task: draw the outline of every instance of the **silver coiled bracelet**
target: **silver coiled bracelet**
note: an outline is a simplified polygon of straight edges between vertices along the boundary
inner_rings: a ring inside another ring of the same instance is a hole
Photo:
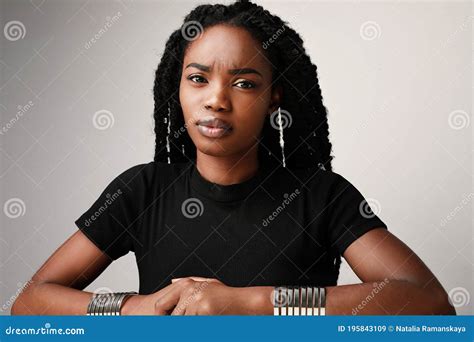
[[[312,287],[284,286],[274,287],[273,297],[274,316],[326,316],[326,291],[325,287]]]
[[[116,316],[121,315],[121,307],[125,300],[131,296],[139,294],[136,292],[120,292],[116,293],[94,293],[88,305],[87,310],[87,315],[114,315]]]

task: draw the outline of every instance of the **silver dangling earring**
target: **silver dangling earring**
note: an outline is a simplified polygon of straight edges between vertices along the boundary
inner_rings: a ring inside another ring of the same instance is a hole
[[[284,151],[284,146],[283,127],[282,125],[281,110],[279,105],[278,110],[278,115],[279,133],[279,143],[281,147],[282,151],[282,157],[283,167],[287,168],[286,167],[286,163]]]
[[[169,138],[171,129],[171,111],[169,101],[168,102],[168,114],[167,118],[164,119],[164,122],[167,123],[167,135],[166,139],[167,143],[166,143],[168,158],[168,164],[172,163],[171,162],[170,155],[171,155],[170,146],[170,142]]]

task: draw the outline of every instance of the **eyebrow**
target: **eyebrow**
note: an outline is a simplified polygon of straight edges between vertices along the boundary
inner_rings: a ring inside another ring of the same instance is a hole
[[[250,68],[240,68],[238,69],[230,69],[229,68],[228,73],[232,75],[249,74],[257,74],[263,77],[261,73],[254,69]],[[211,67],[197,63],[191,63],[187,65],[185,69],[189,67],[194,67],[205,72],[209,72]]]

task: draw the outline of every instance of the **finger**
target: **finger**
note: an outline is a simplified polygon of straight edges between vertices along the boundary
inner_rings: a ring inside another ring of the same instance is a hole
[[[180,284],[176,283],[177,284],[172,284],[167,286],[171,288],[166,292],[165,292],[160,296],[157,299],[155,303],[155,315],[166,315],[176,306],[180,299],[182,291],[186,288]]]
[[[216,282],[220,282],[220,280],[213,278],[208,278],[196,276],[188,276],[190,277],[185,277],[191,279],[195,281],[207,281],[211,282],[212,281]],[[172,282],[173,283],[186,278],[175,278],[171,280]]]
[[[181,296],[181,297],[177,304],[171,313],[171,315],[185,315],[186,309],[186,305],[190,303],[186,303],[186,300],[182,300],[184,299],[183,297],[185,296]]]
[[[210,281],[213,279],[209,278],[202,277],[196,276],[189,276],[191,277],[187,277],[195,281]]]
[[[173,284],[169,284],[160,290],[154,293],[157,297],[158,298],[165,294],[171,290],[176,286],[172,283]]]
[[[178,302],[174,308],[171,315],[197,315],[197,306],[198,295],[201,291],[201,285],[197,285],[201,282],[195,281],[192,286],[186,286],[184,291],[181,292],[180,298]]]
[[[197,312],[197,305],[193,304],[187,306],[184,315],[187,316],[191,316],[198,315]]]
[[[181,292],[180,298],[175,306],[171,315],[189,315],[189,311],[194,312],[197,305],[198,295],[201,291],[201,286],[199,281],[193,281],[192,285],[184,287],[184,291]]]

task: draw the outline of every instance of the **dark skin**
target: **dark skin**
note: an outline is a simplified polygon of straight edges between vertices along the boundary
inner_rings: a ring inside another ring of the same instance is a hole
[[[196,165],[201,174],[207,179],[215,183],[226,185],[241,182],[251,177],[258,170],[258,139],[266,118],[278,108],[282,92],[280,88],[272,88],[272,75],[271,66],[264,56],[264,52],[259,43],[245,30],[222,25],[208,28],[199,39],[191,43],[185,54],[181,79],[179,96],[188,132],[197,149]],[[209,113],[230,122],[234,128],[232,134],[221,138],[210,138],[202,136],[194,123],[200,118]]]
[[[224,185],[239,183],[253,176],[258,169],[257,140],[266,117],[278,108],[282,90],[272,86],[271,67],[262,54],[261,46],[246,30],[221,25],[206,30],[201,38],[191,43],[184,57],[180,91],[180,100],[189,134],[197,149],[197,169],[207,180]],[[443,287],[430,270],[412,250],[386,229],[372,229],[360,237],[345,250],[343,257],[361,280],[360,284],[327,287],[326,315],[352,315],[355,308],[358,314],[374,315],[382,314],[456,314]],[[32,277],[31,283],[16,300],[12,308],[12,314],[59,315],[84,315],[92,293],[81,291],[101,274],[113,261],[94,245],[79,229],[68,240],[63,243]],[[231,287],[216,279],[202,278],[197,274],[174,281],[164,288],[152,294],[132,296],[122,307],[122,315],[245,315],[254,314],[273,315],[272,294],[273,286]],[[201,116],[210,113],[230,121],[233,126],[233,134],[220,138],[210,138],[201,136],[193,122]],[[244,69],[254,69],[259,73],[229,74],[229,69]],[[379,284],[378,291],[374,296],[374,284]],[[187,65],[197,63],[199,67]],[[201,66],[210,67],[205,71]]]

